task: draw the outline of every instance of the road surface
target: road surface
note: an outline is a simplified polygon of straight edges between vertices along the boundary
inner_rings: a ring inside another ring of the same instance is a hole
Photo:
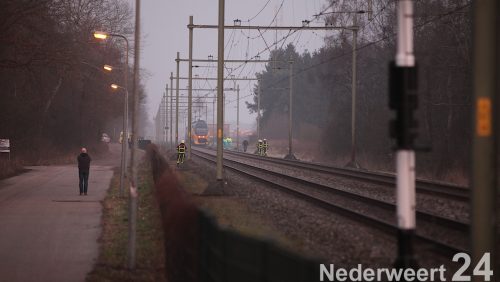
[[[119,165],[119,147],[115,143],[111,148],[111,152],[104,160],[92,160],[90,175],[88,196],[80,196],[78,186],[78,170],[76,165],[28,167],[31,171],[15,177],[0,181],[0,281],[84,281],[87,273],[91,271],[98,254],[98,241],[101,231],[101,221],[102,209],[101,202],[104,198],[113,173],[112,168]]]

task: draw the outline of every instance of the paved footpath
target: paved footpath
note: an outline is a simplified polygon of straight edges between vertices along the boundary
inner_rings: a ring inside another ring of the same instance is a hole
[[[92,162],[90,174],[88,196],[80,196],[78,188],[78,170],[76,165],[60,166],[46,166],[28,167],[31,171],[15,177],[0,181],[0,281],[84,281],[87,273],[91,271],[98,254],[98,241],[101,231],[101,223],[102,207],[101,202],[104,198],[113,174],[111,162],[109,158],[105,161]]]

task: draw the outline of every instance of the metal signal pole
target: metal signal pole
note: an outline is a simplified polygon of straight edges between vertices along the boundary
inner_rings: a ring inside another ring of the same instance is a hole
[[[397,12],[398,25],[397,36],[397,53],[394,61],[390,66],[390,108],[396,111],[396,119],[392,121],[391,136],[397,140],[396,178],[397,188],[396,194],[398,233],[398,255],[394,265],[399,268],[415,268],[417,263],[413,251],[413,241],[416,229],[415,206],[415,152],[414,140],[417,136],[416,129],[416,122],[413,115],[417,107],[417,72],[413,48],[413,0],[399,0]]]

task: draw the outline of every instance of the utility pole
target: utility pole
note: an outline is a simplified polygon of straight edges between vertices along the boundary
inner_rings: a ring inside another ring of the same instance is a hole
[[[285,156],[285,159],[293,160],[297,160],[293,153],[292,145],[292,141],[293,135],[292,137],[293,129],[292,131],[293,125],[293,73],[293,60],[290,59],[289,63],[290,79],[289,77],[290,82],[289,89],[289,105],[288,109],[289,113],[288,129],[289,149],[288,155]]]
[[[349,167],[356,168],[360,168],[360,166],[356,160],[356,102],[357,70],[357,37],[358,33],[357,18],[357,14],[354,14],[354,23],[352,29],[353,34],[352,51],[352,86],[351,119],[351,157],[350,162],[346,165]]]
[[[474,97],[473,110],[474,131],[473,135],[471,180],[471,249],[472,261],[471,266],[480,266],[479,262],[483,262],[481,269],[484,275],[472,275],[472,281],[494,281],[498,281],[498,267],[497,259],[499,239],[496,232],[498,222],[496,201],[500,194],[497,171],[498,143],[497,134],[499,117],[498,113],[500,88],[500,72],[499,68],[500,60],[500,3],[496,0],[484,0],[482,1],[473,1],[473,53],[473,93]],[[492,269],[497,269],[495,277]]]
[[[180,54],[181,53],[177,52],[177,57],[176,64],[177,62],[176,71],[176,121],[175,140],[175,147],[178,143],[179,144],[179,119],[179,78],[180,68],[180,64],[179,57],[180,59]]]
[[[222,185],[223,175],[223,145],[222,141],[223,135],[223,123],[224,119],[223,114],[224,76],[224,34],[225,28],[224,24],[225,16],[225,0],[219,0],[219,6],[218,29],[218,55],[217,88],[217,157],[216,180],[221,182]]]
[[[215,104],[216,100],[216,96],[214,96],[212,102],[212,136],[213,134],[212,139],[213,139],[212,142],[217,139],[216,134],[216,128],[215,117],[216,109]]]
[[[170,148],[173,149],[173,110],[173,74],[171,71],[170,80]]]
[[[193,52],[193,28],[191,27],[193,24],[193,16],[189,16],[189,21],[189,67],[188,71],[189,75],[188,89],[188,108],[187,133],[187,147],[186,154],[187,160],[191,159],[191,146],[192,116],[192,72],[193,64],[192,66]]]
[[[139,95],[138,90],[139,86],[140,42],[140,0],[136,0],[135,30],[134,67],[133,103],[132,134],[131,140],[132,144],[131,162],[132,176],[130,188],[129,203],[129,230],[128,253],[128,265],[129,269],[135,269],[136,263],[136,235],[137,215],[138,189],[137,165],[136,161],[137,157],[137,143],[136,141],[138,136],[139,106]]]
[[[414,118],[414,111],[418,108],[417,91],[418,86],[416,65],[413,47],[413,0],[399,0],[397,11],[398,26],[397,33],[397,52],[394,60],[390,65],[390,74],[389,78],[390,94],[389,105],[391,109],[396,111],[396,118],[391,121],[391,137],[395,138],[397,143],[396,162],[396,181],[397,187],[396,191],[398,236],[398,254],[395,265],[398,269],[417,268],[417,263],[414,255],[413,244],[416,228],[415,205],[415,148],[414,141],[417,135],[417,124]]]
[[[258,81],[257,106],[257,139],[260,140],[260,128],[261,114],[260,109],[261,109],[260,105],[261,97],[261,84],[262,80],[260,78]]]
[[[239,123],[240,125],[239,119],[240,101],[240,88],[238,83],[237,88],[237,123],[237,136],[236,140],[237,144],[236,148],[238,152],[239,151],[240,137],[240,132]]]
[[[165,148],[166,150],[168,139],[168,133],[167,135],[168,129],[168,118],[167,120],[168,114],[168,97],[167,99],[168,91],[168,84],[166,84],[166,87],[164,95],[165,104],[164,115],[164,119],[163,130],[164,136]]]

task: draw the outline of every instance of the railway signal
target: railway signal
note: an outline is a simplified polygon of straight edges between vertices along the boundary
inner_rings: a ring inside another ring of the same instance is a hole
[[[391,62],[389,84],[390,89],[389,108],[396,111],[396,117],[391,122],[390,127],[391,137],[396,139],[396,148],[397,152],[396,161],[396,188],[398,236],[398,252],[395,266],[399,268],[415,268],[417,263],[413,251],[413,242],[416,227],[415,206],[415,150],[414,141],[416,137],[417,122],[414,117],[414,112],[417,108],[417,71],[413,49],[413,0],[400,0],[398,4],[397,17],[398,21],[397,36],[397,50],[395,61]]]

